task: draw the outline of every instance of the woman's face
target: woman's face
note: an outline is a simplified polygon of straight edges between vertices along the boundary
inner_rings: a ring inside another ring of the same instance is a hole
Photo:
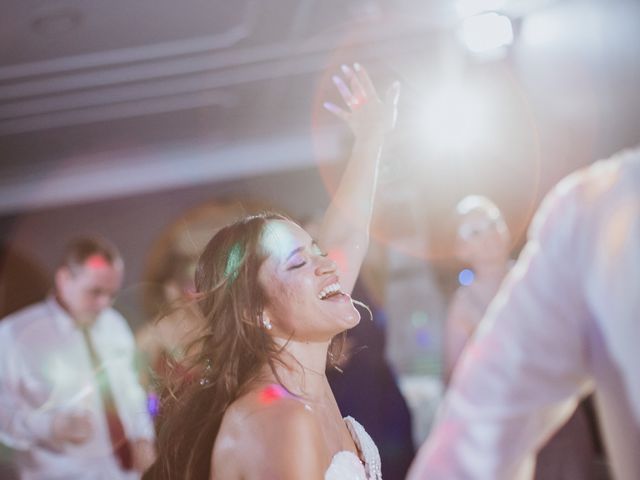
[[[260,282],[266,293],[267,300],[264,312],[273,325],[272,335],[301,341],[326,342],[337,334],[356,325],[360,319],[360,315],[353,305],[350,296],[341,293],[336,264],[321,251],[306,231],[292,222],[283,220],[270,220],[266,225],[261,238],[261,245],[267,256],[258,273]]]

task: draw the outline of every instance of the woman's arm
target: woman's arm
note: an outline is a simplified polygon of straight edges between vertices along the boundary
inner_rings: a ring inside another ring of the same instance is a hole
[[[395,83],[388,91],[384,103],[379,97],[366,71],[357,63],[351,68],[343,65],[343,73],[346,81],[337,76],[333,77],[334,83],[349,110],[345,111],[330,103],[325,103],[325,108],[346,122],[354,133],[355,141],[351,155],[341,180],[323,219],[319,235],[318,242],[339,265],[342,290],[348,294],[352,291],[369,243],[369,228],[372,215],[372,209],[377,180],[378,166],[385,135],[394,128],[399,91],[399,84]]]

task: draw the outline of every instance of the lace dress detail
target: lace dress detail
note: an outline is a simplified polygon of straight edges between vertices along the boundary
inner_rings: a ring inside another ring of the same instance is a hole
[[[362,425],[351,417],[346,417],[344,420],[349,431],[365,463],[352,452],[348,451],[340,451],[333,458],[330,466],[325,475],[325,480],[382,480],[380,456],[377,447]]]

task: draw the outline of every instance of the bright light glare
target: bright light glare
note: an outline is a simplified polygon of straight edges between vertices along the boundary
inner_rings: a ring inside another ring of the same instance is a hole
[[[532,46],[553,45],[563,40],[563,35],[567,31],[566,26],[563,22],[564,18],[551,14],[540,13],[533,15],[527,16],[524,20],[522,27],[520,38],[525,45]]]
[[[500,10],[505,5],[506,1],[504,0],[458,0],[456,4],[456,8],[460,16],[464,18],[484,12]]]
[[[492,12],[478,15],[468,18],[463,21],[461,32],[462,39],[469,50],[474,53],[481,53],[493,50],[509,45],[513,42],[513,31],[511,23],[508,17]]]
[[[468,286],[472,284],[474,280],[475,277],[474,272],[468,269],[465,269],[460,272],[459,271],[458,280],[461,286]]]
[[[490,137],[496,133],[491,129],[494,121],[491,102],[493,97],[489,92],[470,83],[461,83],[447,82],[439,88],[433,90],[426,101],[424,109],[416,120],[426,142],[426,146],[432,153],[441,154],[460,154],[467,155],[490,143]]]

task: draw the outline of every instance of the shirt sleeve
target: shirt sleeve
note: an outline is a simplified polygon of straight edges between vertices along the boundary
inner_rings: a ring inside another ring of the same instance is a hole
[[[20,355],[13,346],[11,330],[7,324],[0,328],[0,440],[8,446],[17,450],[28,450],[37,444],[45,444],[52,448],[56,447],[51,441],[53,419],[56,412],[43,407],[35,409],[20,393],[26,389],[24,383],[28,382],[29,376],[24,367]]]
[[[593,240],[593,247],[587,263],[587,273],[582,278],[589,308],[602,334],[604,347],[620,375],[623,390],[613,395],[628,397],[630,410],[629,415],[635,417],[635,422],[640,430],[640,376],[638,372],[640,357],[638,342],[640,338],[640,293],[638,289],[640,284],[640,151],[631,151],[625,163],[621,161],[621,167],[611,172],[605,171],[614,167],[604,164],[597,170],[601,185],[596,186],[604,190],[603,199],[598,199],[597,220],[587,233]]]
[[[491,305],[472,340],[464,351],[441,410],[438,423],[424,446],[420,450],[409,475],[410,480],[436,478],[509,480],[531,478],[534,466],[534,452],[572,413],[580,397],[591,387],[581,323],[585,312],[579,285],[580,270],[573,252],[581,247],[576,229],[580,212],[572,194],[557,189],[546,200],[533,222],[529,240],[519,260]]]

